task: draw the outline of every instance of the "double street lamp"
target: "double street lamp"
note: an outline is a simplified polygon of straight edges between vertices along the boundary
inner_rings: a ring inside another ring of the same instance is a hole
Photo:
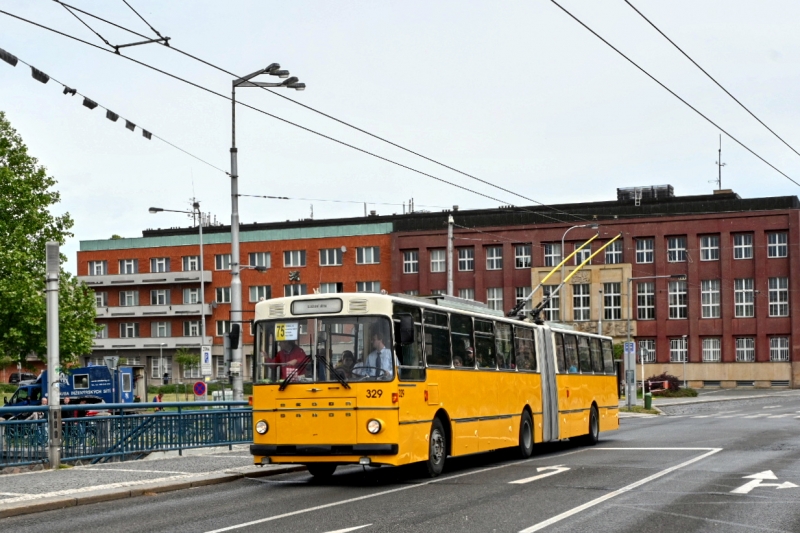
[[[266,68],[232,81],[232,145],[230,150],[231,158],[231,200],[232,204],[231,225],[231,324],[242,326],[242,288],[240,276],[240,268],[238,190],[238,151],[236,147],[235,112],[236,100],[235,91],[237,87],[282,88],[288,88],[300,91],[305,89],[305,83],[299,83],[297,77],[289,77],[289,70],[281,70],[279,63],[272,63]],[[243,382],[241,368],[242,359],[241,336],[236,346],[231,346],[231,361],[240,370],[233,375],[233,400],[243,400]],[[274,83],[251,81],[252,79],[264,74],[284,78],[284,82]]]

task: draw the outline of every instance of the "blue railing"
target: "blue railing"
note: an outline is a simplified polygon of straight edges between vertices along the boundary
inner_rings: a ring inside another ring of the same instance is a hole
[[[81,461],[102,462],[110,460],[134,460],[153,452],[177,450],[180,454],[184,449],[252,443],[252,428],[251,409],[246,402],[219,402],[108,404],[62,406],[61,462]],[[0,407],[0,467],[22,465],[48,462],[48,438],[47,407]],[[83,416],[86,411],[96,411],[101,407],[106,414],[95,416]]]

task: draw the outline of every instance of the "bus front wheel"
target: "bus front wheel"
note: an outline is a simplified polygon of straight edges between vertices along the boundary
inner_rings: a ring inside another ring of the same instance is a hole
[[[432,477],[438,476],[443,470],[447,453],[447,448],[446,435],[443,424],[439,418],[434,418],[429,437],[429,456],[426,462],[428,474]]]
[[[533,431],[533,425],[531,415],[526,409],[522,414],[520,425],[519,442],[519,453],[522,459],[527,459],[532,455],[534,442]]]
[[[313,463],[305,465],[309,472],[315,479],[325,479],[331,477],[337,468],[337,464],[327,463]]]

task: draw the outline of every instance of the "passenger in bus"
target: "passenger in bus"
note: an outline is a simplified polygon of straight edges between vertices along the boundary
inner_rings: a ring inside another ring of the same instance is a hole
[[[341,361],[336,365],[335,369],[338,374],[346,379],[352,378],[353,373],[353,369],[356,363],[355,358],[352,351],[346,350],[342,353]]]
[[[282,369],[282,378],[288,377],[294,370],[306,357],[306,353],[293,341],[279,341],[280,350],[276,355],[275,359],[277,363],[281,363]]]
[[[390,350],[385,346],[385,342],[384,333],[378,330],[373,333],[372,338],[373,351],[367,357],[363,364],[359,362],[354,368],[354,374],[360,377],[377,377],[381,379],[392,379],[393,375],[392,355]]]
[[[456,367],[462,367],[463,365],[461,358],[458,356],[454,356],[453,359],[453,366]]]

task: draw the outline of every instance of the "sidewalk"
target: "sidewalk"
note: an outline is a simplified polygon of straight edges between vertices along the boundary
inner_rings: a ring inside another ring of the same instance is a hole
[[[745,400],[769,397],[796,396],[800,396],[800,390],[788,389],[773,391],[769,389],[713,389],[715,390],[701,391],[697,397],[667,398],[661,398],[657,396],[653,396],[653,407],[662,407],[675,405],[740,400]],[[619,401],[619,406],[623,407],[627,405],[626,399],[622,397]],[[638,405],[642,405],[642,398],[637,398]]]
[[[254,466],[247,445],[239,445],[230,450],[226,447],[185,451],[183,456],[161,454],[158,458],[135,461],[73,467],[54,471],[50,470],[0,475],[0,518],[86,504],[228,482],[245,477],[260,477],[305,470],[301,465],[268,465],[261,467]]]

